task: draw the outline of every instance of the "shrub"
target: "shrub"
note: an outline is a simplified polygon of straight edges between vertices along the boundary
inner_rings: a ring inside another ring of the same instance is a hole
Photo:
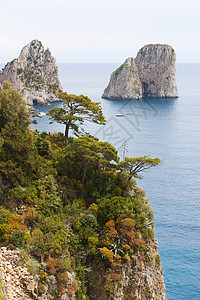
[[[30,238],[30,233],[27,231],[22,230],[18,229],[15,229],[12,233],[10,237],[10,241],[17,247],[23,247],[28,239]]]
[[[48,157],[50,155],[51,147],[51,143],[47,140],[43,138],[40,136],[38,136],[35,142],[36,147],[40,156]]]
[[[90,212],[95,216],[97,216],[98,210],[98,205],[94,203],[93,203],[89,206],[88,211]]]
[[[66,259],[61,258],[57,260],[56,268],[60,271],[66,271],[71,269],[71,260],[70,258],[66,258]]]
[[[29,272],[29,273],[33,275],[38,274],[40,267],[40,265],[37,260],[36,260],[32,258],[33,259],[31,259],[27,262],[26,266]]]
[[[40,282],[39,281],[38,288],[38,293],[41,294],[45,293],[45,284],[44,284]]]
[[[159,268],[161,264],[161,261],[160,256],[158,253],[155,258],[155,264],[157,268]]]
[[[49,269],[49,273],[53,275],[56,274],[55,264],[56,265],[55,259],[54,259],[50,257],[47,262],[47,265]]]
[[[108,221],[105,225],[105,227],[110,228],[108,229],[115,228],[115,222],[112,220]]]
[[[100,251],[103,256],[104,257],[109,260],[109,262],[113,263],[113,259],[114,255],[113,252],[108,249],[109,248],[104,247],[99,249],[101,250]]]
[[[69,279],[67,273],[66,272],[62,272],[57,275],[57,279],[59,283],[59,284],[63,284],[63,285],[67,284]]]
[[[99,223],[103,225],[110,220],[116,221],[118,217],[122,214],[124,210],[123,209],[126,204],[126,198],[125,198],[117,196],[110,199],[107,198],[99,201],[98,219]]]

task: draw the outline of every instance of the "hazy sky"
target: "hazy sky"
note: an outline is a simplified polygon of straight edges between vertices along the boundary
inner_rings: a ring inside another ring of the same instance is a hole
[[[122,62],[128,57],[135,57],[139,49],[144,45],[150,43],[166,43],[171,45],[175,49],[177,56],[177,62],[200,62],[200,0],[167,0],[163,1],[159,0],[0,0],[0,62],[4,63],[18,57],[22,47],[34,39],[39,39],[45,47],[49,47],[57,62]]]

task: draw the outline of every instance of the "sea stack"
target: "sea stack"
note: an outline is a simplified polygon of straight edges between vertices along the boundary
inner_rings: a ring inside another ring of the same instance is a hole
[[[0,85],[6,80],[10,82],[18,91],[22,93],[24,99],[29,106],[31,106],[34,104],[42,105],[46,105],[50,102],[56,101],[60,100],[55,96],[55,93],[61,91],[62,89],[58,76],[58,69],[56,65],[56,61],[48,48],[45,50],[41,42],[35,39],[23,48],[18,58],[10,62],[8,62],[0,75]]]
[[[126,99],[137,100],[145,97],[152,98],[165,98],[163,97],[178,98],[178,93],[176,83],[176,67],[175,69],[176,55],[174,50],[171,46],[164,44],[149,44],[140,49],[135,59],[133,58],[129,58],[116,70],[112,73],[108,87],[104,91],[102,98],[109,99]]]

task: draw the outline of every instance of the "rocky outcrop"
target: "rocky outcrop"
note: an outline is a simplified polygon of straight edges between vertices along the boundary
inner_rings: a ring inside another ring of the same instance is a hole
[[[78,287],[76,280],[74,271],[66,271],[66,278],[68,278],[68,287],[62,291],[60,295],[57,293],[60,287],[59,287],[49,279],[51,278],[47,276],[44,282],[37,278],[40,277],[38,274],[34,276],[30,274],[27,268],[27,264],[29,264],[30,260],[28,260],[25,262],[20,259],[20,254],[19,250],[11,250],[6,247],[1,247],[0,250],[0,299],[9,300],[19,299],[28,300],[38,299],[39,300],[47,300],[51,299],[62,300],[75,300],[76,298],[75,294],[76,294]],[[43,290],[41,293],[41,284]],[[45,275],[45,272],[41,273]]]
[[[123,227],[122,237],[119,229],[120,221],[119,217],[114,227],[110,227],[109,235],[107,235],[107,245],[112,242],[111,251],[103,252],[104,254],[104,261],[98,256],[95,257],[92,264],[93,286],[88,289],[90,298],[96,300],[124,300],[128,299],[143,300],[166,300],[166,292],[163,273],[160,256],[158,250],[158,243],[155,237],[155,226],[153,220],[153,212],[150,212],[150,207],[145,196],[145,192],[138,186],[132,185],[129,195],[132,197],[138,197],[140,194],[139,202],[143,198],[145,205],[143,208],[148,216],[148,208],[152,219],[147,219],[142,233],[138,229],[135,235],[129,231],[128,236],[137,239],[132,244],[128,244],[130,240],[126,238],[125,227]],[[149,232],[148,237],[144,241],[143,236],[148,227]],[[126,224],[130,224],[130,219],[126,219]],[[112,219],[109,226],[114,225],[114,221]],[[140,246],[135,248],[134,243]],[[108,237],[112,237],[112,241],[110,241]],[[114,252],[112,256],[110,252]]]
[[[96,264],[96,271],[99,276],[98,281],[98,285],[96,282],[96,287],[90,293],[91,298],[95,300],[105,300],[109,299],[118,300],[132,299],[139,300],[149,300],[153,299],[162,300],[166,300],[166,291],[164,281],[163,272],[160,260],[160,256],[158,252],[158,246],[157,241],[155,238],[154,241],[151,241],[148,246],[148,250],[145,255],[139,252],[137,253],[129,259],[123,265],[116,268],[105,269],[103,265],[98,261],[94,261],[94,264]],[[92,269],[95,270],[95,267]]]
[[[34,40],[24,47],[21,52],[19,57],[11,62],[7,63],[5,67],[0,75],[0,85],[6,80],[10,82],[18,91],[22,92],[23,97],[29,106],[35,104],[42,105],[47,105],[49,102],[58,101],[60,100],[54,94],[62,89],[60,82],[58,78],[58,69],[56,65],[56,61],[48,48],[45,50],[41,42],[37,40]]]
[[[136,255],[134,259],[133,259],[121,270],[122,278],[121,282],[116,282],[114,293],[114,300],[119,300],[126,299],[125,296],[130,297],[127,299],[135,299],[148,300],[150,299],[165,300],[166,296],[164,280],[163,273],[160,262],[160,257],[157,250],[157,243],[156,241],[149,246],[149,250],[147,254],[149,261],[147,259],[143,260],[140,254]]]
[[[176,83],[176,72],[175,65],[176,57],[174,49],[170,46],[165,44],[151,44],[143,47],[138,53],[135,59],[129,57],[118,69],[112,73],[108,87],[104,91],[102,98],[109,99],[139,99],[145,97],[155,98],[172,97],[178,97],[178,93]]]
[[[9,300],[18,299],[22,299],[26,300],[37,299],[37,282],[33,278],[28,271],[26,267],[20,265],[19,260],[20,262],[19,256],[18,258],[19,251],[8,250],[5,246],[0,249],[0,271],[2,275],[2,281],[6,288],[6,295],[4,295],[4,298]]]

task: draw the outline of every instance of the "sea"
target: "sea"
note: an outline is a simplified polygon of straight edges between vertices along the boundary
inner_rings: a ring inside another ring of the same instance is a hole
[[[58,64],[60,80],[64,91],[73,94],[81,94],[86,95],[96,102],[100,102],[102,109],[107,121],[106,125],[102,126],[88,122],[84,124],[85,131],[94,135],[101,140],[110,142],[118,151],[121,161],[125,156],[134,157],[149,155],[153,158],[157,157],[163,160],[161,164],[144,173],[144,178],[136,181],[146,192],[146,196],[154,212],[155,220],[156,236],[158,240],[168,300],[200,300],[200,294],[200,64],[189,64],[176,63],[176,73],[179,98],[152,99],[132,100],[107,100],[101,98],[103,91],[108,84],[110,75],[120,64],[116,63],[108,64],[72,64]],[[35,106],[36,110],[42,112],[42,118],[37,118],[38,124],[32,125],[33,129],[50,132],[64,132],[64,126],[56,123],[50,124],[46,112],[55,105],[63,106],[59,101],[48,106]]]

